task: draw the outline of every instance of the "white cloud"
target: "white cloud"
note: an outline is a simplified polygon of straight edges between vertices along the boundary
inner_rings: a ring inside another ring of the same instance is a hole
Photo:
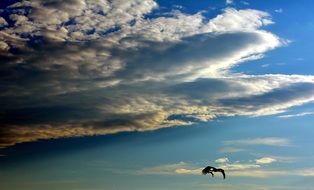
[[[0,41],[0,53],[2,51],[6,51],[10,49],[8,44],[6,42]]]
[[[176,174],[187,175],[197,175],[201,173],[201,168],[196,169],[192,169],[178,168],[180,169],[176,169],[175,172]]]
[[[233,4],[233,0],[226,0],[226,4],[228,5]]]
[[[278,161],[274,158],[270,157],[263,157],[255,160],[256,162],[256,164],[268,164]]]
[[[299,117],[310,115],[313,115],[314,113],[312,112],[303,112],[301,113],[294,114],[282,115],[281,115],[277,117],[284,118]]]
[[[249,2],[245,1],[240,1],[240,3],[242,3],[244,5],[249,5]]]
[[[244,170],[248,170],[258,168],[262,167],[261,166],[257,164],[247,164],[239,163],[235,162],[237,163],[230,163],[222,164],[218,167],[220,167],[228,171],[233,171]]]
[[[223,157],[223,158],[216,159],[215,162],[221,164],[229,162],[229,159],[227,157]]]
[[[178,162],[180,163],[163,165],[152,167],[144,168],[140,170],[136,171],[136,173],[134,174],[141,175],[200,175],[201,173],[201,168],[195,168],[186,163],[182,162]]]
[[[284,138],[272,137],[266,137],[264,138],[260,138],[248,139],[232,140],[228,141],[224,141],[225,144],[240,145],[260,145],[277,146],[289,146],[293,143],[288,139]]]
[[[246,170],[244,171],[231,171],[229,174],[230,176],[241,177],[261,178],[266,178],[280,176],[284,176],[291,175],[290,172],[291,171],[277,170]]]
[[[298,170],[297,169],[296,174],[302,176],[313,177],[314,175],[314,168],[308,168],[310,169],[304,169]]]
[[[277,13],[282,13],[283,11],[283,9],[281,8],[277,9],[274,11]]]
[[[238,31],[254,31],[263,26],[267,25],[274,24],[274,23],[271,19],[269,14],[266,12],[250,9],[241,10],[237,10],[232,8],[228,8],[226,9],[225,9],[223,14],[217,16],[209,21],[207,25],[204,27],[204,31],[207,32],[217,32]]]
[[[230,172],[231,177],[232,176],[245,177],[252,177],[263,178],[272,177],[291,176],[298,176],[309,177],[313,177],[314,175],[314,169],[312,168],[308,169],[304,169],[290,170],[260,170],[242,171],[234,171]]]
[[[256,154],[251,154],[257,157],[261,157],[262,158],[266,157],[275,159],[277,161],[275,162],[286,163],[292,163],[299,162],[304,158],[299,157],[285,156],[272,155],[266,154],[254,153]]]
[[[122,27],[134,19],[139,20],[146,14],[152,11],[157,5],[155,1],[151,0],[137,0],[123,1],[117,0],[112,2],[105,0],[92,1],[84,0],[74,0],[70,2],[64,2],[57,0],[46,2],[43,0],[36,0],[32,1],[24,0],[9,6],[12,8],[22,8],[26,6],[32,7],[33,9],[29,15],[30,19],[33,19],[32,26],[36,29],[31,33],[44,35],[49,38],[53,37],[53,35],[46,34],[47,31],[51,32],[58,36],[59,36],[61,26],[67,32],[60,38],[52,38],[55,40],[65,40],[70,41],[81,40],[96,39],[100,37],[100,33],[115,27]],[[20,28],[16,27],[10,32],[11,34],[18,30],[22,33],[25,23],[21,22]],[[94,34],[88,34],[88,31],[96,30]],[[81,33],[81,38],[75,38],[75,36],[80,36]],[[48,30],[43,30],[40,28],[45,28]],[[25,32],[32,32],[30,31],[24,31]],[[63,24],[68,23],[70,24]]]

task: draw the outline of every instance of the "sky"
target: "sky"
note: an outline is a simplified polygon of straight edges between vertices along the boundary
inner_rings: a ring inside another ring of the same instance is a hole
[[[313,63],[314,3],[304,0],[294,1],[222,0],[68,0],[5,0],[0,2],[0,182],[3,190],[57,190],[161,190],[177,190],[204,189],[223,190],[307,190],[312,188],[314,173],[313,129],[314,117],[314,70]],[[208,165],[223,168],[226,174],[225,181],[218,172],[214,177],[201,175],[201,170]]]

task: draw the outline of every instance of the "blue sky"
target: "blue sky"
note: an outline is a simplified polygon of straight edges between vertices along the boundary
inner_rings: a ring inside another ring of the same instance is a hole
[[[306,1],[279,1],[271,2],[234,0],[230,1],[161,1],[147,0],[113,1],[101,0],[97,1],[81,0],[22,1],[7,1],[0,3],[0,97],[0,181],[5,190],[23,189],[112,190],[170,189],[273,190],[309,189],[314,185],[311,179],[314,175],[314,158],[312,134],[314,89],[313,47],[314,13],[314,3]],[[225,169],[227,177],[224,181],[218,172],[214,178],[201,175],[201,168],[210,165]]]

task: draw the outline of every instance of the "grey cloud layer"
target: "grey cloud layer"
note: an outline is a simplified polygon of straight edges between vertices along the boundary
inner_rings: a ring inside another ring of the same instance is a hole
[[[40,0],[32,1],[23,0],[1,11],[10,16],[0,18],[0,54],[1,58],[0,73],[0,123],[0,148],[19,143],[44,139],[78,136],[108,134],[126,131],[144,131],[180,125],[188,125],[200,121],[207,121],[219,116],[247,115],[252,116],[266,115],[282,112],[292,106],[303,104],[314,100],[314,77],[298,75],[246,75],[242,73],[232,73],[231,68],[247,60],[259,58],[266,52],[287,43],[270,32],[261,29],[264,25],[272,24],[270,16],[264,12],[250,9],[244,10],[226,9],[219,15],[209,20],[203,17],[201,12],[191,15],[178,11],[173,11],[165,16],[153,15],[152,11],[159,8],[157,3],[152,0],[112,1],[102,0],[95,1],[75,0],[65,2],[58,0],[44,1]],[[145,18],[149,13],[151,18]]]

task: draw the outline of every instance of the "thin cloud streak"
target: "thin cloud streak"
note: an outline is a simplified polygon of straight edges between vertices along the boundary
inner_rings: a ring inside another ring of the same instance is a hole
[[[304,112],[300,113],[294,114],[283,115],[277,116],[280,118],[287,118],[296,117],[300,117],[309,115],[313,115],[314,113],[314,112]]]
[[[264,138],[245,139],[233,140],[228,141],[224,141],[224,144],[229,145],[259,145],[276,146],[291,146],[292,144],[291,140],[287,139],[287,138],[269,137],[266,137]]]
[[[220,149],[219,152],[224,153],[235,153],[239,152],[248,151],[246,149],[233,147],[224,147]]]

